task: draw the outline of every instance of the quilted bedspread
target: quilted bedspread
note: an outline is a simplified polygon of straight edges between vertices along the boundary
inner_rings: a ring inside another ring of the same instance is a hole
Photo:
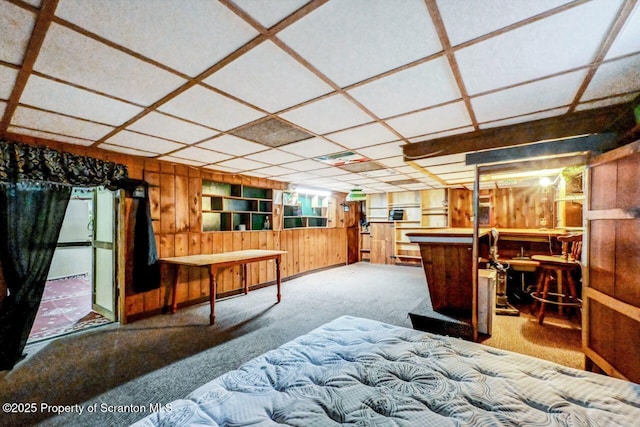
[[[539,426],[640,426],[640,385],[592,373],[569,368],[542,360],[453,338],[435,335],[365,319],[345,316],[326,324],[219,377],[192,392],[187,398],[170,403],[171,410],[149,415],[134,425],[141,426],[166,425],[259,426],[283,425],[300,426],[331,426],[343,424],[366,426],[532,425]]]

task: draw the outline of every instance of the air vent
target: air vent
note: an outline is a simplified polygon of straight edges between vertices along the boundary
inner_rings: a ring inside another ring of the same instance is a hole
[[[311,138],[315,135],[305,132],[277,119],[272,118],[254,124],[231,133],[232,135],[263,144],[272,147],[278,147]]]

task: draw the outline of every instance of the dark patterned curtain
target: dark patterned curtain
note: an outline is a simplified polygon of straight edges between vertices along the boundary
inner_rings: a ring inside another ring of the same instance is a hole
[[[73,186],[105,186],[114,190],[127,181],[127,170],[125,166],[88,157],[64,153],[45,147],[0,141],[0,260],[6,289],[0,296],[0,370],[11,369],[20,359],[39,306],[71,191]]]

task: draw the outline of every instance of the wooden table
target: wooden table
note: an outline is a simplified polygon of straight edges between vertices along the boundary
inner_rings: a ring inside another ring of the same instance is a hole
[[[213,325],[215,321],[215,299],[217,288],[216,275],[218,269],[238,265],[243,265],[243,281],[244,293],[248,294],[247,270],[246,265],[249,263],[274,259],[276,264],[277,302],[281,302],[281,277],[280,270],[281,256],[288,251],[270,250],[243,250],[230,252],[213,254],[206,254],[161,258],[159,262],[175,265],[172,299],[172,304],[171,313],[177,312],[177,301],[176,297],[180,266],[197,267],[207,268],[209,272],[210,294],[210,324]]]

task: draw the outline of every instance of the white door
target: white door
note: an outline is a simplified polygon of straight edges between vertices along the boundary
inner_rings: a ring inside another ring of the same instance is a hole
[[[116,289],[116,254],[117,206],[118,200],[115,196],[115,193],[103,188],[97,188],[94,197],[94,222],[93,249],[94,253],[93,262],[93,310],[114,321],[117,320]]]

